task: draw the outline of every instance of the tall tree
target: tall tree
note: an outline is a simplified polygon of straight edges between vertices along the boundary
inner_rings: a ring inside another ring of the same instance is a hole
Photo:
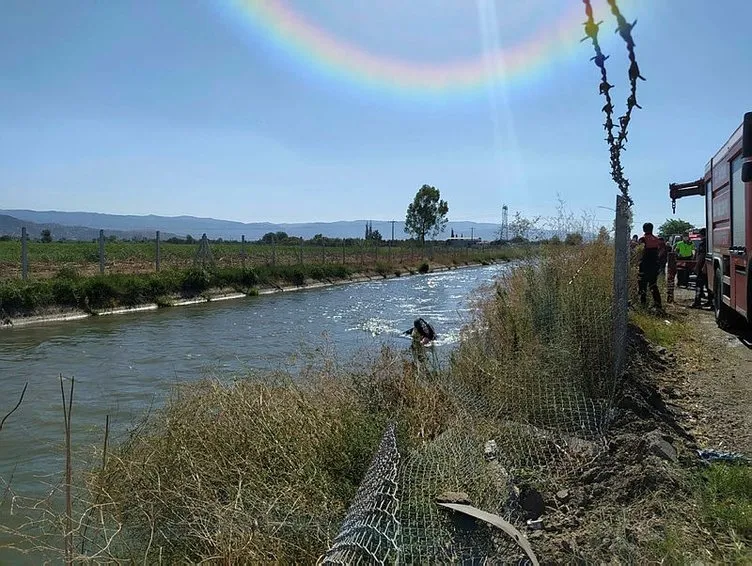
[[[658,228],[658,235],[661,237],[667,238],[673,235],[679,235],[691,230],[695,227],[691,223],[681,219],[668,219]]]
[[[444,231],[447,222],[448,203],[440,198],[440,191],[434,187],[424,184],[417,192],[413,201],[407,208],[405,224],[405,232],[420,240],[423,246],[427,235],[433,237]]]

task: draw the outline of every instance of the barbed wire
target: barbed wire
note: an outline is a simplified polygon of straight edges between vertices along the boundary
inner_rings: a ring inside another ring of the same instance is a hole
[[[636,20],[630,24],[624,17],[618,7],[616,0],[606,0],[617,23],[616,33],[620,35],[626,45],[630,64],[628,72],[630,87],[630,92],[626,102],[626,110],[624,114],[618,117],[618,128],[614,122],[614,106],[610,91],[615,86],[608,82],[607,72],[605,62],[609,57],[603,53],[598,38],[599,29],[602,22],[595,22],[591,0],[582,0],[585,5],[587,20],[584,24],[586,37],[581,41],[591,40],[596,55],[591,59],[599,69],[601,74],[601,81],[599,87],[599,93],[604,96],[605,104],[602,109],[606,116],[604,125],[607,135],[605,139],[609,146],[611,171],[612,178],[631,207],[633,202],[629,194],[629,181],[624,174],[624,170],[621,160],[621,154],[627,142],[628,128],[634,108],[641,108],[637,101],[637,80],[647,80],[641,75],[635,52],[635,44],[632,34],[632,30],[636,24]]]

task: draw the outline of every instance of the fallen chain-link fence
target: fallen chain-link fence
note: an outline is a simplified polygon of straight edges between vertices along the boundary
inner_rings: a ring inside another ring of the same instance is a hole
[[[380,445],[358,490],[354,500],[343,522],[340,532],[334,540],[322,563],[327,564],[351,564],[360,560],[381,564],[396,563],[399,550],[398,541],[400,533],[398,486],[397,478],[400,455],[397,449],[394,423],[391,423],[385,432]]]

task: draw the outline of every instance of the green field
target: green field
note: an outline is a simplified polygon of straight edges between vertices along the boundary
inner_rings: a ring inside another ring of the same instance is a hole
[[[215,267],[250,267],[266,265],[292,265],[337,264],[349,266],[355,269],[381,264],[399,266],[416,265],[425,256],[439,263],[453,264],[504,257],[513,258],[524,254],[522,250],[510,247],[449,248],[442,244],[426,245],[425,255],[417,243],[395,242],[395,246],[366,244],[345,246],[339,245],[278,245],[232,242],[214,242],[209,244]],[[63,271],[84,275],[93,275],[99,272],[99,244],[92,242],[54,242],[50,243],[28,242],[29,276],[33,278],[49,278]],[[156,270],[156,244],[152,242],[105,242],[105,273],[148,273]],[[160,247],[160,269],[185,269],[194,266],[199,248],[199,244],[180,244],[161,242]],[[0,279],[21,278],[21,241],[0,241]]]

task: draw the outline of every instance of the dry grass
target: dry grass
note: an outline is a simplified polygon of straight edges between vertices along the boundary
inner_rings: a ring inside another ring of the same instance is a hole
[[[76,560],[159,562],[269,563],[274,561],[312,563],[328,548],[354,495],[389,418],[398,421],[403,442],[416,445],[442,431],[453,418],[449,400],[432,383],[431,373],[407,354],[386,350],[344,373],[331,361],[317,369],[308,368],[302,376],[253,375],[228,384],[211,379],[179,387],[164,408],[147,419],[128,439],[108,455],[105,465],[87,475],[87,491],[78,489],[73,516]],[[56,529],[65,528],[54,511],[54,502],[27,507],[27,545],[39,551],[54,551]]]
[[[462,381],[513,419],[538,425],[560,427],[569,419],[574,424],[585,410],[584,399],[598,399],[608,403],[614,392],[611,304],[612,290],[612,248],[596,243],[583,248],[571,249],[553,248],[543,253],[540,259],[516,270],[480,302],[479,318],[474,326],[483,330],[471,334],[462,343],[455,357],[454,371]]]

